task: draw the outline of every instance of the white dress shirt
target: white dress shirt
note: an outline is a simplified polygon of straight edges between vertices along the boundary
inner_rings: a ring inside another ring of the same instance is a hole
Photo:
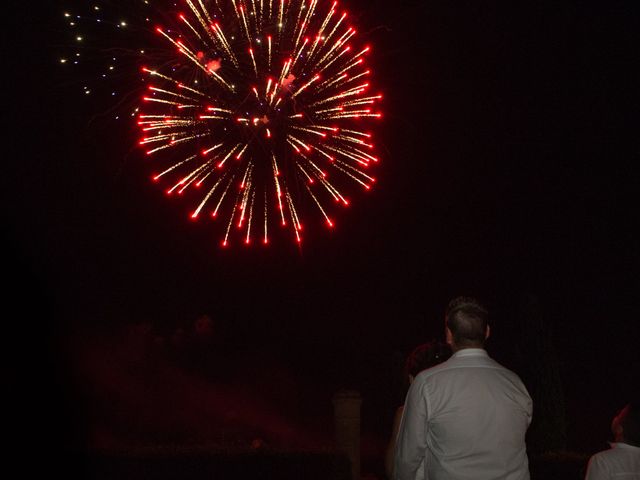
[[[590,458],[585,479],[586,480],[640,480],[640,447],[633,446],[625,443],[612,443],[610,449],[595,454]]]
[[[529,474],[525,440],[525,434],[531,421],[532,401],[525,387],[518,376],[489,357],[485,349],[470,348],[457,351],[449,360],[418,374],[409,388],[397,440],[395,460],[395,475],[398,480],[529,480]],[[424,471],[418,479],[417,475],[424,460]]]

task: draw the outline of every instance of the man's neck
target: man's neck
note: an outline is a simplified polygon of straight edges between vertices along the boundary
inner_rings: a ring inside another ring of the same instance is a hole
[[[450,345],[453,353],[454,353],[467,349],[484,349],[484,345],[470,345],[458,346],[454,343]]]

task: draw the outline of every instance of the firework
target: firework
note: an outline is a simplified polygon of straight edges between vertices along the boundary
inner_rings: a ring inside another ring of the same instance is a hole
[[[185,0],[180,11],[154,26],[156,50],[164,50],[162,56],[148,55],[141,69],[147,84],[136,117],[141,136],[139,141],[155,170],[152,179],[166,186],[167,195],[182,195],[194,202],[191,219],[210,218],[221,222],[221,244],[226,247],[231,241],[268,244],[275,229],[288,229],[296,242],[302,242],[303,221],[319,219],[330,229],[336,224],[333,215],[337,208],[349,206],[350,191],[369,190],[376,181],[369,170],[378,161],[369,125],[382,116],[377,106],[383,95],[372,91],[366,60],[370,47],[356,44],[356,30],[337,2],[316,0]]]

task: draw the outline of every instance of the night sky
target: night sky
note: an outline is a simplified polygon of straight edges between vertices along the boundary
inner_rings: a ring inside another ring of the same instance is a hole
[[[86,445],[100,410],[87,405],[86,382],[83,352],[119,351],[135,331],[170,342],[180,328],[187,334],[201,315],[211,317],[215,351],[202,354],[215,373],[203,371],[189,354],[192,375],[223,375],[230,383],[250,385],[253,395],[278,403],[273,385],[289,385],[296,399],[288,398],[300,419],[331,415],[331,394],[344,386],[363,392],[364,430],[377,442],[383,441],[398,401],[397,365],[414,345],[443,335],[443,309],[453,295],[474,295],[485,301],[493,315],[493,335],[487,350],[513,369],[514,323],[527,300],[535,297],[561,372],[567,408],[569,449],[591,452],[606,447],[610,417],[627,402],[638,383],[638,307],[640,295],[637,186],[640,179],[638,133],[640,56],[638,52],[640,9],[634,2],[382,2],[348,1],[362,31],[374,46],[375,79],[385,94],[384,119],[378,132],[382,159],[376,189],[355,197],[333,231],[311,227],[300,250],[293,244],[220,249],[218,226],[188,219],[188,204],[166,197],[148,178],[146,160],[135,147],[133,125],[94,117],[97,106],[69,82],[57,63],[56,46],[65,37],[56,6],[36,12],[24,5],[16,10],[16,28],[2,42],[13,64],[4,71],[2,219],[8,305],[5,311],[3,364],[13,385],[10,404],[21,412],[15,430],[18,439],[36,429],[46,439],[66,438],[72,445]],[[66,412],[74,427],[68,430],[57,412]]]

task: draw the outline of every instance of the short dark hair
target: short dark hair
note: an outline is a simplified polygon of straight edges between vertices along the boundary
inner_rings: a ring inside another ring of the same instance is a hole
[[[637,401],[634,401],[625,406],[625,410],[626,410],[620,419],[620,424],[623,429],[623,433],[624,443],[640,447],[640,406]]]
[[[446,324],[452,334],[455,344],[460,347],[480,347],[484,345],[488,322],[488,311],[479,301],[471,297],[455,297],[448,305],[446,313]]]
[[[449,346],[444,343],[434,340],[418,346],[409,354],[405,364],[405,370],[407,374],[415,377],[417,374],[426,369],[436,365],[446,360],[451,356],[451,352]]]

